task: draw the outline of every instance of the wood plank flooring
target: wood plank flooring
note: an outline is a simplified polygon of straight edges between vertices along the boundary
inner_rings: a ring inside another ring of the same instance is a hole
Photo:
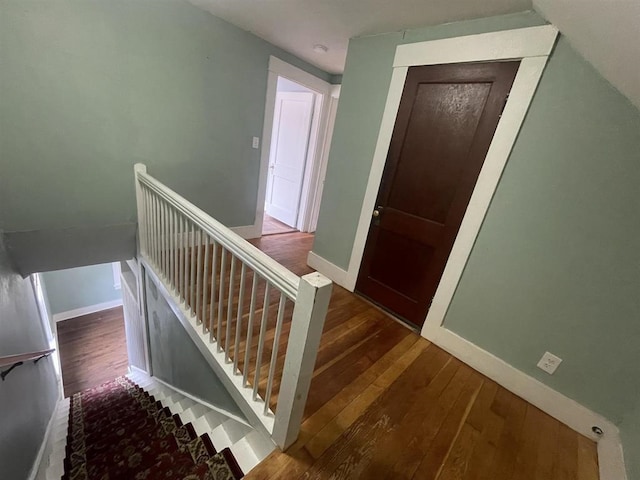
[[[247,480],[268,479],[426,479],[441,480],[464,479],[542,479],[546,480],[575,479],[598,480],[596,447],[594,442],[578,434],[395,321],[357,296],[335,285],[324,330],[300,436],[296,443],[285,452],[276,451],[246,476]],[[310,272],[305,259],[314,238],[309,234],[294,233],[264,237],[252,243],[299,275]]]
[[[127,373],[128,361],[124,325],[124,320],[122,306],[63,321],[57,323],[58,341],[62,372],[65,398],[75,393],[88,389]]]
[[[287,233],[296,231],[296,229],[280,221],[275,218],[265,214],[263,220],[262,235],[269,235]]]

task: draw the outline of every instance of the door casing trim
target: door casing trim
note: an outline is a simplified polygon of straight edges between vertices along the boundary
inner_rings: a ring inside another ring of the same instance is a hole
[[[343,270],[310,251],[309,264],[352,292],[355,287],[369,229],[371,216],[377,196],[408,69],[412,66],[488,61],[521,60],[506,106],[497,127],[442,277],[422,329],[421,335],[508,389],[580,433],[598,442],[600,478],[604,480],[626,480],[626,474],[619,431],[613,423],[454,333],[443,326],[445,316],[501,176],[556,40],[558,32],[552,25],[540,26],[401,45],[396,50],[392,76],[348,269]],[[599,426],[606,432],[599,438],[590,430],[593,425]]]
[[[298,219],[296,227],[302,231],[308,231],[312,223],[313,205],[319,185],[323,180],[319,173],[323,171],[322,162],[322,148],[327,132],[328,117],[331,93],[331,84],[274,56],[270,56],[269,61],[261,148],[257,195],[256,213],[253,225],[242,227],[243,238],[257,238],[261,236],[264,216],[268,167],[271,148],[271,141],[277,89],[277,80],[279,76],[286,78],[304,86],[318,94],[314,106],[310,138],[308,148],[306,170],[301,197]]]

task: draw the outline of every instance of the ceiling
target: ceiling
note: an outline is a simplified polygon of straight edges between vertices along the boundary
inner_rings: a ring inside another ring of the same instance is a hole
[[[200,7],[225,20],[266,40],[332,74],[343,73],[349,39],[357,36],[383,33],[449,22],[523,11],[531,9],[531,0],[188,0],[193,4]],[[317,53],[312,49],[317,43],[328,47],[327,53]]]
[[[534,0],[535,9],[560,30],[583,56],[598,69],[600,73],[640,109],[640,0]]]

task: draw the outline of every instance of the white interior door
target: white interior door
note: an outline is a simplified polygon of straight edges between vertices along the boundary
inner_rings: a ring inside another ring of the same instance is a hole
[[[267,214],[290,226],[295,228],[300,204],[300,198],[304,177],[313,108],[314,96],[311,92],[277,92],[276,99],[266,196],[265,209]]]

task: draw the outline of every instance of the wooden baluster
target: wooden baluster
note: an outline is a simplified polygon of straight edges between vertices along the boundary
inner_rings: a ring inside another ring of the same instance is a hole
[[[179,298],[181,303],[184,299],[184,254],[183,250],[184,238],[184,224],[183,219],[180,213],[178,211],[178,229],[179,251]]]
[[[254,270],[253,275],[249,316],[247,326],[247,333],[245,347],[245,356],[243,368],[243,386],[247,386],[251,348],[252,336],[257,298],[258,275]]]
[[[176,216],[176,212],[173,207],[171,210],[171,225],[172,233],[171,231],[172,253],[172,268],[173,288],[176,293],[179,291],[178,266],[179,262],[178,255],[178,229]]]
[[[165,277],[170,285],[169,253],[170,252],[169,241],[170,236],[169,236],[168,213],[168,204],[165,202],[163,202],[163,211],[164,233],[164,271]]]
[[[151,249],[152,237],[153,233],[151,230],[151,213],[149,203],[149,192],[147,187],[143,185],[143,189],[144,203],[146,224],[145,226],[147,233],[147,238],[145,239],[144,252],[147,257],[150,262],[151,260]]]
[[[217,260],[218,243],[213,240],[212,257],[211,284],[211,297],[210,312],[209,325],[210,341],[211,343],[215,340],[214,330],[215,332],[214,323],[215,316],[217,301],[216,303],[217,287],[217,271],[218,267]]]
[[[233,304],[235,281],[236,257],[231,254],[229,282],[229,289],[227,311],[227,320],[225,342],[224,348],[225,350],[225,362],[230,364],[229,347],[231,338],[231,334],[233,317]]]
[[[226,249],[223,247],[221,247],[221,253],[219,287],[218,309],[217,328],[216,334],[217,346],[217,351],[220,352],[222,351],[222,321],[224,309],[225,272],[226,268]]]
[[[156,202],[156,198],[154,193],[150,192],[150,197],[151,215],[153,236],[152,247],[152,263],[157,267],[158,263],[157,258],[157,248],[158,236],[157,221]]]
[[[234,359],[233,370],[234,374],[238,371],[238,367],[239,351],[241,332],[242,324],[242,316],[244,301],[245,280],[246,272],[246,265],[242,262],[241,271],[240,281],[239,288],[239,295],[237,311],[236,331],[234,349]]]
[[[195,250],[196,246],[195,235],[196,229],[195,224],[191,223],[191,237],[190,266],[190,286],[189,290],[190,296],[190,300],[189,302],[191,311],[193,315],[196,315],[195,305],[196,293],[196,273],[195,269],[197,257],[196,251]]]
[[[264,297],[263,308],[258,345],[258,350],[256,360],[254,381],[253,390],[253,399],[257,401],[258,395],[258,390],[263,352],[264,348],[266,328],[268,321],[270,289],[270,283],[266,281]]]
[[[202,315],[203,334],[208,331],[207,314],[207,306],[211,296],[210,289],[208,285],[209,279],[209,264],[210,260],[209,255],[209,235],[202,231],[204,238],[203,246],[204,250],[204,261],[203,282]]]
[[[195,306],[196,323],[201,323],[202,321],[201,302],[202,294],[202,273],[203,268],[202,263],[203,252],[202,251],[203,246],[202,231],[198,226],[197,233],[197,262],[196,273]]]
[[[280,292],[280,299],[278,309],[276,327],[274,337],[267,383],[265,398],[264,414],[266,415],[269,411],[269,406],[276,366],[279,344],[282,328],[286,303],[286,296]]]
[[[158,246],[159,244],[158,253],[158,268],[160,272],[160,278],[162,278],[164,274],[164,248],[163,244],[164,240],[163,227],[164,227],[162,213],[162,200],[157,196],[157,203],[158,225]]]
[[[159,223],[158,204],[158,200],[157,195],[153,192],[152,199],[153,220],[154,224],[154,262],[158,270],[160,265],[159,258]]]
[[[183,219],[183,252],[182,250],[183,258],[183,298],[185,309],[188,309],[189,297],[188,293],[189,275],[188,277],[189,267],[188,249],[189,241],[188,220],[185,216]]]

